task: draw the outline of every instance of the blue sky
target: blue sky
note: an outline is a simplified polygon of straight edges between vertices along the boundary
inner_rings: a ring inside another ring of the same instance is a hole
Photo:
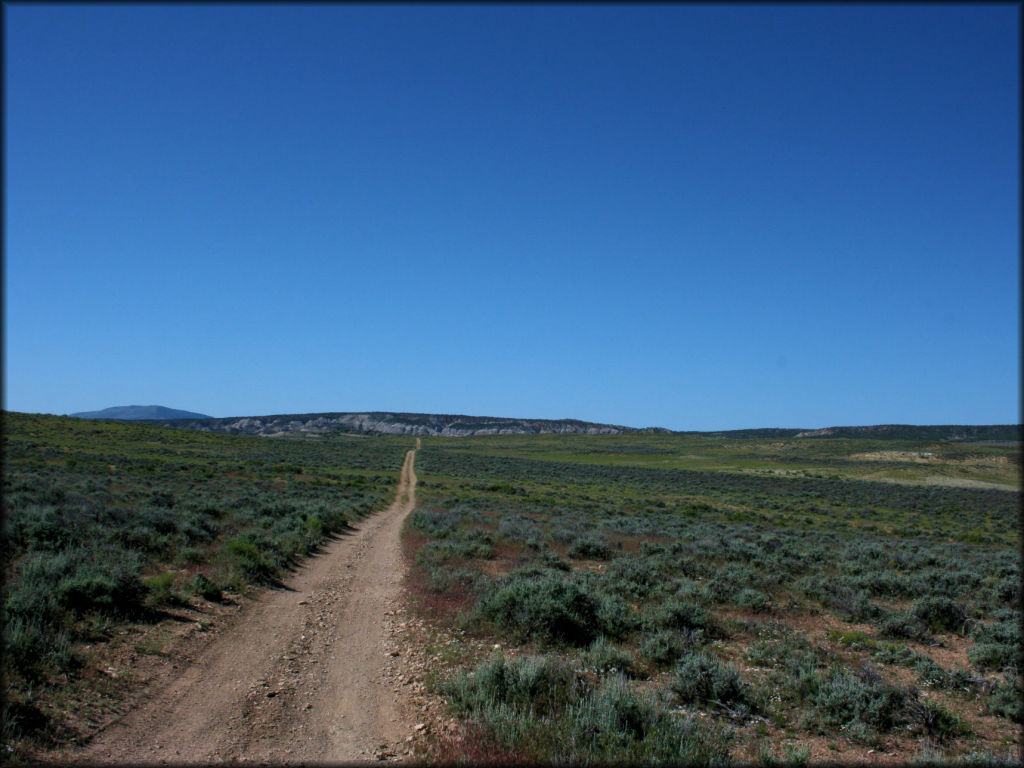
[[[128,404],[158,404],[220,416],[330,411],[385,410],[588,420],[687,429],[899,423],[1015,423],[1019,421],[1019,7],[1002,5],[286,5],[5,5],[4,408],[58,414]]]

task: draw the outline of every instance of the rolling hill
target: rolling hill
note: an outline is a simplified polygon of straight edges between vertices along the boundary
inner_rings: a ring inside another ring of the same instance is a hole
[[[98,411],[71,413],[70,417],[97,419],[124,420],[139,420],[210,419],[211,417],[203,414],[181,410],[173,409],[157,405],[140,406],[136,405],[111,407]]]

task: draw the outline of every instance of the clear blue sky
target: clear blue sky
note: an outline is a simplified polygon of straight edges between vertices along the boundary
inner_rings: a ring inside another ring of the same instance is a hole
[[[220,416],[355,410],[388,410],[588,420],[687,429],[904,423],[1015,423],[1020,420],[1019,9],[1016,5],[453,5],[5,5],[4,408],[57,414],[129,404],[158,404]]]

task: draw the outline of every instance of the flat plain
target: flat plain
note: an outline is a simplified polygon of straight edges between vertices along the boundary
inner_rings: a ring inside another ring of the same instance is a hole
[[[520,435],[415,438],[354,434],[270,438],[8,413],[4,414],[5,677],[4,746],[15,759],[58,754],[71,759],[154,696],[162,672],[202,662],[202,649],[244,629],[257,604],[277,597],[359,527],[370,526],[395,495],[404,456],[416,446],[416,502],[402,515],[404,564],[379,577],[403,575],[401,643],[381,664],[410,664],[394,678],[424,688],[408,749],[382,752],[377,757],[468,762],[789,763],[1019,760],[1021,712],[1020,444],[714,434]],[[260,751],[284,762],[297,755],[261,740]],[[262,711],[291,699],[275,692]]]
[[[1020,444],[935,443],[907,440],[675,435],[505,436],[425,440],[419,455],[419,508],[411,517],[406,546],[415,563],[416,606],[436,629],[429,652],[446,661],[431,678],[433,687],[464,725],[457,736],[438,738],[435,753],[520,762],[655,762],[727,760],[761,763],[1019,760],[1020,727]]]

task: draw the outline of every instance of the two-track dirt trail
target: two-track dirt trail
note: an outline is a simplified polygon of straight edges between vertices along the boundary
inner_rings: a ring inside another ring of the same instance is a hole
[[[415,505],[414,450],[405,455],[396,499],[387,510],[360,522],[358,532],[333,540],[279,589],[267,590],[191,664],[180,670],[136,709],[104,731],[72,759],[93,762],[181,762],[254,761],[278,763],[303,761],[334,762],[362,761],[400,753],[413,729],[409,703],[388,678],[388,668],[397,660],[391,632],[404,570],[399,537],[403,520]]]

